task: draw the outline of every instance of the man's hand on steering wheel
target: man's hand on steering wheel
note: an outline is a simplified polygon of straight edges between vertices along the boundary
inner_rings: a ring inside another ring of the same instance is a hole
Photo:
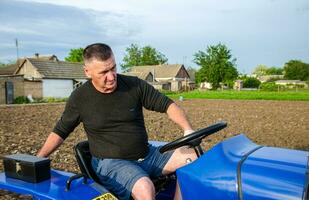
[[[184,136],[188,135],[196,131],[190,129],[189,130],[185,130],[184,132]]]
[[[197,131],[193,132],[193,130],[188,130],[187,134],[186,135],[186,130],[184,136],[171,142],[167,144],[162,146],[159,151],[162,153],[184,146],[189,146],[194,148],[198,151],[197,153],[199,157],[202,153],[203,153],[200,144],[203,138],[204,138],[212,134],[217,132],[226,127],[227,127],[227,123],[225,122],[218,122],[216,123],[211,125],[207,127]],[[191,131],[191,133],[188,132]]]

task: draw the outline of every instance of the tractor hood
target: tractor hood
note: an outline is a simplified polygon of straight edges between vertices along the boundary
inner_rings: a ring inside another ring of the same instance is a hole
[[[309,152],[279,148],[259,146],[250,141],[247,137],[241,134],[224,141],[216,145],[197,160],[190,164],[181,168],[176,171],[183,197],[183,199],[248,199],[252,200],[265,199],[298,199],[300,200],[305,199],[306,191],[308,187],[308,160]]]
[[[249,155],[248,157],[241,167],[241,174],[243,199],[287,199],[285,200],[294,199],[304,199],[304,194],[307,182],[306,172],[308,169],[307,162],[308,164],[308,152],[270,147],[264,147]]]

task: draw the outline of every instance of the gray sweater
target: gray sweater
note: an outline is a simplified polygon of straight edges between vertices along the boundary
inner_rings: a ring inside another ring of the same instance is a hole
[[[64,139],[71,133],[80,122],[82,122],[88,138],[91,154],[99,158],[139,159],[145,157],[148,151],[148,138],[144,122],[143,107],[150,110],[161,112],[166,112],[167,108],[173,101],[157,91],[153,87],[143,80],[133,77],[117,74],[117,87],[115,91],[111,93],[102,93],[96,90],[91,81],[88,81],[80,87],[73,91],[67,103],[61,118],[57,123],[53,131]]]

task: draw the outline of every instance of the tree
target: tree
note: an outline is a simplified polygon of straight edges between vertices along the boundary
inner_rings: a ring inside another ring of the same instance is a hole
[[[194,54],[194,62],[200,66],[201,66],[200,70],[196,74],[196,82],[198,83],[206,81],[211,83],[214,90],[220,86],[220,83],[228,84],[230,86],[232,85],[233,81],[237,78],[238,74],[237,70],[235,67],[236,58],[233,59],[230,50],[223,44],[219,43],[218,45],[212,46],[208,46],[206,52],[200,51]]]
[[[140,47],[136,44],[131,44],[131,46],[126,48],[126,54],[123,59],[123,63],[121,65],[122,71],[126,72],[129,71],[132,66],[153,65],[163,64],[167,63],[168,60],[165,55],[159,52],[154,48],[148,45],[143,47]]]
[[[261,65],[259,65],[254,69],[253,74],[254,74],[258,77],[262,76],[267,75],[267,73],[268,67],[265,65],[259,64]]]
[[[284,78],[292,80],[300,80],[305,81],[309,80],[309,63],[305,63],[299,60],[291,60],[284,65],[284,69],[285,73]]]
[[[155,49],[148,45],[142,48],[142,55],[141,59],[142,61],[142,65],[155,65],[162,64],[166,63],[168,59],[161,53],[156,51],[158,50]]]
[[[71,49],[68,56],[66,58],[65,56],[65,61],[72,62],[83,62],[83,53],[84,49],[82,48],[78,48],[76,49]]]
[[[283,75],[283,68],[271,67],[267,69],[266,72],[267,75]]]
[[[268,67],[265,65],[259,65],[254,69],[253,74],[257,75],[257,77],[258,77],[266,75],[283,75],[283,68],[272,67]]]

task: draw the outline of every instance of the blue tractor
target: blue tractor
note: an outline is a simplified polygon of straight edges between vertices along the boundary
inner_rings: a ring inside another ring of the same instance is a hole
[[[182,195],[184,200],[217,199],[246,200],[308,200],[309,196],[308,192],[309,188],[309,151],[303,151],[263,146],[256,144],[251,141],[243,134],[237,135],[219,143],[204,153],[200,145],[204,138],[219,131],[228,125],[224,122],[219,122],[206,128],[200,130],[169,143],[150,141],[153,145],[163,145],[160,150],[161,153],[175,149],[182,146],[188,145],[194,148],[199,158],[187,165],[177,170],[175,174],[157,178],[153,180],[157,191],[156,199],[166,200],[173,199],[176,177],[180,185]],[[32,183],[13,178],[7,177],[5,172],[0,173],[0,189],[3,189],[22,194],[30,194],[36,199],[118,199],[114,195],[109,192],[100,182],[93,171],[90,163],[91,155],[89,151],[89,145],[86,140],[77,144],[74,149],[81,174],[74,174],[67,172],[51,169],[49,179],[36,183]]]

